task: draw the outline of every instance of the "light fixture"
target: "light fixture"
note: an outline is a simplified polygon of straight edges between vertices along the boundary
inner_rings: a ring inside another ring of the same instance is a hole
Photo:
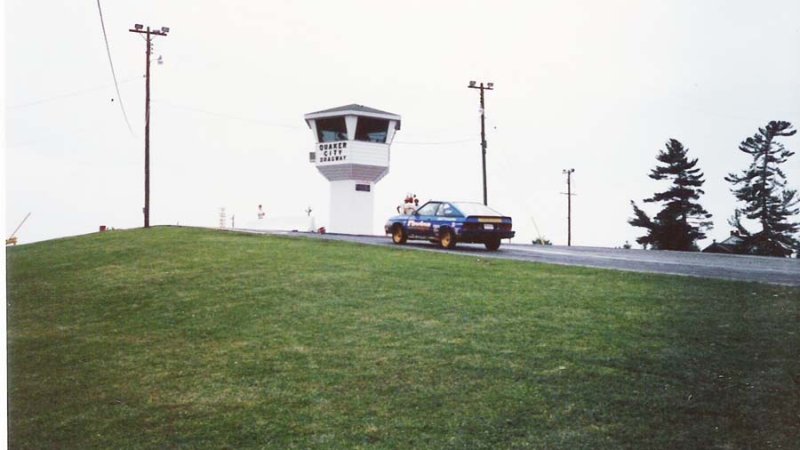
[[[493,89],[493,84],[494,83],[491,82],[487,83],[488,90],[489,89]]]
[[[169,27],[162,27],[161,30],[164,33],[168,33],[169,31]]]
[[[141,24],[135,24],[134,27],[136,30],[139,30],[143,29],[143,25]]]
[[[469,87],[472,88],[476,86],[476,81],[470,81],[469,83]]]

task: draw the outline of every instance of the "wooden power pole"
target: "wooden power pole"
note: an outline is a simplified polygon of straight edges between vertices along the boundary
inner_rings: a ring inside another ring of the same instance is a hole
[[[130,32],[144,34],[146,39],[146,76],[145,123],[145,204],[143,209],[144,219],[144,227],[149,229],[150,223],[149,217],[150,215],[150,172],[149,168],[150,164],[149,139],[150,109],[150,63],[152,48],[152,35],[166,36],[169,31],[169,27],[163,27],[159,30],[152,30],[149,26],[145,28],[142,24],[136,24],[133,29],[129,29]]]
[[[567,193],[561,193],[567,195],[568,201],[568,214],[567,218],[568,222],[568,246],[571,246],[571,197],[576,194],[572,194],[571,189],[571,174],[575,172],[575,168],[561,170],[562,173],[567,175]]]
[[[481,137],[482,159],[483,185],[483,201],[484,205],[488,205],[487,191],[486,162],[486,152],[487,144],[485,134],[485,114],[484,91],[487,90],[493,90],[494,83],[490,82],[485,85],[481,81],[479,85],[474,81],[470,81],[468,88],[480,89],[480,102],[481,124]]]

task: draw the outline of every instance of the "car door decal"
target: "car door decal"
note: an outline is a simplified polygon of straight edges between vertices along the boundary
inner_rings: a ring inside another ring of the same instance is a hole
[[[423,220],[408,220],[408,226],[409,230],[412,234],[419,235],[423,235],[427,234],[428,230],[430,229],[431,223]]]

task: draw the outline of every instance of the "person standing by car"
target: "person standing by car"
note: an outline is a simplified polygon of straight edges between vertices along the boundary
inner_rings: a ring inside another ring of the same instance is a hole
[[[410,215],[415,212],[418,205],[418,201],[415,195],[409,193],[406,196],[403,204],[397,207],[397,213],[404,215]]]

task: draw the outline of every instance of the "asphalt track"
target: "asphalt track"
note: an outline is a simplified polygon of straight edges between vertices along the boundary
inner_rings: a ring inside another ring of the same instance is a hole
[[[365,236],[274,231],[236,230],[301,237],[345,241],[355,243],[451,254],[554,264],[628,271],[765,283],[800,287],[800,260],[796,259],[738,255],[715,254],[694,252],[660,251],[629,249],[615,249],[588,247],[547,246],[503,243],[499,251],[487,251],[482,245],[460,244],[453,250],[444,250],[426,241],[411,241],[401,246],[394,245],[388,236]]]

